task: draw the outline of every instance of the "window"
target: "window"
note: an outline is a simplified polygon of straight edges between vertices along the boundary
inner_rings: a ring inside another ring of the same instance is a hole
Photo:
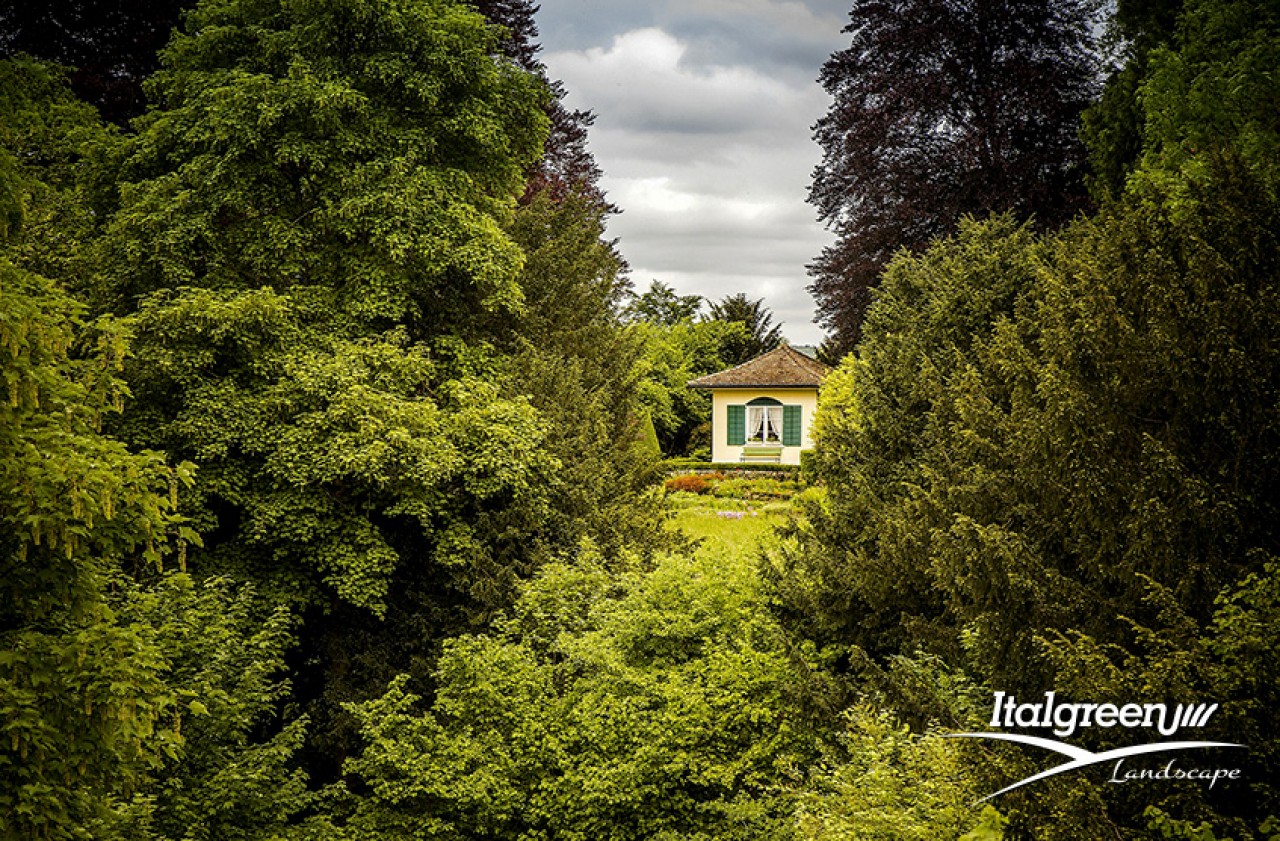
[[[780,401],[767,397],[759,397],[748,402],[746,408],[745,445],[777,446],[783,443],[784,419],[784,408]]]
[[[731,446],[774,446],[797,447],[802,445],[802,407],[798,405],[784,405],[774,398],[758,397],[743,404],[727,405],[727,444]]]
[[[747,444],[778,445],[782,443],[783,416],[783,406],[771,406],[749,405],[747,409]]]

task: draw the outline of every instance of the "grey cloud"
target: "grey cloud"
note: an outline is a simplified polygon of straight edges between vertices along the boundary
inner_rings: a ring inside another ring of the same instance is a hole
[[[623,211],[609,226],[632,267],[635,285],[645,287],[652,277],[672,284],[679,292],[715,299],[740,291],[765,300],[794,342],[817,342],[821,332],[812,324],[813,304],[807,293],[805,268],[830,240],[805,202],[810,174],[820,155],[809,129],[826,110],[828,99],[813,80],[829,52],[843,45],[844,3],[814,0],[806,4],[769,0],[684,0],[650,4],[548,0],[539,17],[549,72],[567,84],[570,107],[589,108],[598,115],[589,143],[605,173],[603,185]]]
[[[815,94],[807,83],[788,84],[752,66],[744,64],[694,68],[683,61],[689,46],[666,31],[651,27],[618,35],[606,48],[597,47],[583,52],[549,53],[545,58],[551,70],[569,85],[570,104],[586,103],[599,113],[599,125],[649,133],[729,135],[750,131],[778,131],[780,118],[790,117],[798,102]]]
[[[619,34],[647,26],[658,26],[692,46],[687,61],[697,64],[727,64],[748,63],[791,70],[812,81],[825,56],[848,40],[839,34],[848,19],[851,0],[808,0],[799,3],[786,0],[665,0],[643,3],[620,0],[543,0],[538,18],[542,43],[548,52],[584,49],[606,43]]]
[[[842,47],[847,39],[840,32],[848,8],[843,4],[768,3],[748,12],[725,17],[717,2],[701,12],[696,5],[690,6],[687,14],[663,25],[674,35],[690,45],[684,61],[691,65],[729,65],[748,64],[765,73],[793,84],[811,84],[816,78],[822,63],[831,52]],[[815,6],[829,6],[832,10],[817,10]]]

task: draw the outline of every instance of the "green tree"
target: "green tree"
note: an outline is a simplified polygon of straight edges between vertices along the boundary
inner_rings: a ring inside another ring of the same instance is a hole
[[[625,293],[624,264],[611,243],[604,239],[606,209],[589,196],[569,196],[557,201],[546,191],[519,208],[509,232],[527,255],[520,282],[528,305],[511,332],[519,339],[512,350],[510,388],[517,393],[527,395],[547,425],[545,445],[561,463],[552,487],[553,548],[568,548],[588,536],[609,553],[627,546],[637,551],[653,544],[660,534],[658,500],[651,492],[656,453],[643,446],[649,411],[642,401],[638,368],[645,346],[619,323],[619,310]]]
[[[611,555],[626,550],[644,553],[669,542],[658,497],[651,491],[656,453],[644,450],[640,436],[646,415],[635,368],[642,346],[617,323],[616,306],[621,289],[620,262],[609,243],[603,240],[604,210],[589,197],[572,195],[556,201],[550,191],[539,191],[518,208],[507,231],[527,255],[519,280],[527,304],[519,317],[494,316],[492,329],[501,351],[491,358],[504,399],[528,402],[540,421],[539,453],[554,459],[558,467],[541,474],[536,523],[522,522],[516,515],[531,510],[520,506],[501,519],[485,510],[467,514],[476,533],[501,527],[527,536],[510,565],[522,575],[587,537]],[[429,565],[403,564],[392,575],[385,616],[372,618],[367,611],[338,608],[342,629],[307,648],[308,656],[335,666],[312,716],[321,733],[338,726],[341,736],[318,747],[329,775],[341,772],[334,759],[358,746],[358,738],[340,704],[381,693],[397,673],[408,672],[420,687],[432,685],[435,653],[442,627],[475,626],[490,617],[474,609],[463,618],[444,613],[439,569]],[[477,587],[496,581],[478,564],[460,571]],[[500,592],[484,603],[500,604]]]
[[[685,321],[691,321],[696,318],[703,304],[703,299],[696,295],[677,295],[672,287],[655,279],[644,293],[632,296],[624,311],[624,317],[631,322],[645,322],[661,326],[671,327]]]
[[[87,176],[99,152],[112,146],[116,136],[102,124],[93,109],[72,97],[63,72],[22,55],[0,60],[0,180],[6,200],[1,210],[7,234],[6,254],[15,265],[66,284],[83,279],[85,268],[77,263],[83,245],[91,239],[98,221],[91,205],[92,180]]]
[[[1082,114],[1081,137],[1088,149],[1090,172],[1086,179],[1095,200],[1100,203],[1123,192],[1125,180],[1137,164],[1143,152],[1145,116],[1141,102],[1140,89],[1148,73],[1152,52],[1168,44],[1174,35],[1183,0],[1119,0],[1114,6],[1105,38],[1118,51],[1106,82],[1097,101]]]
[[[868,314],[865,344],[827,378],[813,430],[818,446],[814,463],[827,488],[805,504],[817,536],[804,560],[805,573],[793,593],[795,621],[804,624],[806,635],[824,642],[854,643],[877,657],[908,650],[932,637],[925,629],[945,615],[948,606],[937,589],[927,541],[939,522],[921,498],[929,488],[934,449],[951,445],[950,417],[940,409],[949,382],[965,373],[977,345],[997,321],[1010,315],[1017,301],[1033,283],[1038,267],[1034,233],[1005,216],[983,224],[965,222],[958,237],[944,241],[917,258],[900,257],[887,269],[878,303]]]
[[[1194,0],[1187,2],[1120,3],[1116,11],[1116,26],[1129,43],[1124,65],[1114,73],[1099,103],[1086,114],[1084,136],[1089,145],[1094,174],[1094,190],[1100,197],[1121,195],[1129,177],[1140,169],[1148,177],[1195,162],[1211,150],[1225,143],[1274,182],[1279,128],[1273,105],[1280,19],[1273,4],[1251,0],[1212,1]]]
[[[134,446],[155,447],[199,465],[199,480],[182,503],[206,545],[191,557],[194,570],[252,583],[264,602],[303,611],[293,692],[316,722],[307,762],[321,774],[335,772],[350,744],[338,704],[380,692],[390,674],[429,659],[440,635],[482,622],[513,597],[515,581],[537,565],[547,540],[556,458],[544,448],[548,427],[528,398],[508,389],[503,322],[523,312],[522,250],[507,232],[527,172],[541,154],[547,126],[545,84],[501,55],[502,32],[465,4],[438,0],[342,0],[322,5],[235,0],[199,4],[174,35],[148,88],[158,106],[136,122],[137,132],[99,163],[99,177],[115,183],[117,198],[89,257],[96,270],[88,290],[98,308],[132,318],[136,353],[124,370],[136,400],[113,429]]]
[[[74,204],[62,180],[75,157],[70,136],[91,129],[94,119],[65,93],[55,72],[21,58],[0,63],[0,208],[4,208],[3,252],[0,256],[0,364],[6,391],[0,415],[0,629],[0,838],[74,838],[91,831],[106,835],[146,813],[131,797],[150,769],[177,750],[181,740],[171,723],[176,699],[162,679],[163,657],[145,626],[119,619],[109,607],[109,585],[124,565],[161,564],[164,550],[189,537],[175,511],[177,486],[191,479],[188,465],[172,469],[158,452],[134,453],[101,432],[104,416],[118,410],[127,392],[117,373],[126,350],[127,329],[114,319],[85,320],[85,308],[51,280],[14,263],[34,262],[23,225],[38,227]]]
[[[744,340],[731,339],[727,343],[723,355],[727,365],[738,365],[777,347],[783,339],[780,325],[772,325],[772,314],[763,305],[763,299],[751,301],[745,293],[738,293],[709,304],[709,320],[743,324],[747,334]]]
[[[886,710],[865,705],[848,710],[842,747],[847,759],[830,764],[810,785],[796,814],[803,838],[813,841],[929,841],[940,838],[999,841],[1003,836],[999,829],[1005,820],[989,806],[983,811],[973,803],[984,794],[978,787],[974,764],[975,756],[960,741],[947,739],[938,733],[914,734],[906,727],[895,722]],[[981,824],[993,831],[984,834],[964,835]]]
[[[126,588],[114,606],[121,619],[147,629],[153,645],[164,655],[163,681],[179,702],[173,714],[173,727],[181,747],[175,756],[153,772],[139,792],[147,805],[150,836],[159,839],[221,838],[234,839],[285,838],[329,827],[321,798],[308,790],[308,778],[297,762],[308,724],[306,718],[280,713],[290,688],[284,658],[293,645],[292,618],[283,606],[266,613],[251,588],[216,578],[197,583],[184,573],[172,572],[144,587]]]
[[[519,311],[521,250],[503,231],[526,167],[539,152],[546,125],[539,109],[546,93],[534,79],[493,55],[499,32],[462,5],[349,1],[320,9],[247,1],[198,6],[163,54],[164,69],[149,82],[162,106],[148,114],[119,156],[120,201],[99,247],[98,306],[138,314],[138,360],[127,370],[139,407],[119,429],[127,437],[192,459],[204,466],[189,511],[210,538],[199,564],[260,582],[265,594],[311,604],[337,599],[381,611],[390,575],[406,550],[454,570],[475,596],[493,590],[483,568],[501,564],[474,529],[477,510],[541,506],[537,478],[553,463],[537,453],[542,427],[526,401],[502,399],[481,331],[488,313]]]
[[[1066,780],[1021,790],[1002,800],[1011,831],[1045,839],[1092,837],[1102,826],[1251,838],[1276,807],[1274,698],[1265,684],[1276,667],[1266,633],[1272,611],[1280,413],[1280,298],[1274,280],[1280,265],[1280,217],[1274,168],[1277,28],[1274,9],[1263,4],[1188,2],[1166,46],[1151,48],[1134,103],[1143,127],[1138,163],[1105,211],[1050,238],[1032,238],[998,221],[970,226],[917,259],[899,258],[888,271],[861,349],[830,380],[814,430],[828,493],[808,507],[813,537],[778,586],[793,622],[852,663],[925,646],[998,689],[1035,693],[1051,688],[1080,697],[1218,703],[1222,710],[1204,737],[1250,745],[1245,786],[1150,793]],[[1093,750],[1120,746],[1116,734],[1094,730],[1080,736]],[[890,706],[917,717],[925,712],[918,698],[900,692]]]
[[[1240,0],[1225,2],[1186,0],[1172,41],[1152,52],[1139,96],[1144,121],[1140,179],[1174,178],[1189,187],[1204,184],[1216,159],[1223,156],[1240,161],[1270,192],[1280,187],[1280,115],[1274,105],[1280,89],[1274,70],[1280,63],[1280,11],[1274,3]],[[1156,190],[1166,192],[1171,185]]]
[[[76,838],[89,831],[107,835],[138,814],[130,800],[150,769],[176,753],[181,740],[174,726],[175,697],[163,680],[164,658],[145,625],[119,620],[108,605],[107,589],[113,574],[126,564],[162,564],[162,554],[179,536],[176,489],[191,478],[187,467],[170,468],[158,452],[134,453],[99,432],[104,414],[117,408],[126,391],[115,373],[123,351],[123,330],[112,320],[84,323],[83,309],[50,281],[16,267],[0,257],[0,359],[8,394],[0,407],[0,577],[5,591],[0,610],[0,780],[0,838]]]
[[[1155,702],[1177,695],[1223,703],[1230,742],[1257,738],[1260,756],[1273,755],[1265,692],[1188,673],[1190,663],[1229,657],[1206,629],[1243,582],[1265,580],[1275,540],[1280,424],[1280,296],[1273,281],[1280,266],[1280,207],[1263,168],[1220,145],[1173,168],[1140,172],[1132,195],[1102,214],[1043,240],[1002,220],[975,224],[917,258],[901,257],[888,270],[860,352],[834,375],[814,430],[827,492],[808,507],[814,538],[778,586],[798,626],[854,662],[860,649],[879,659],[923,646],[1000,690],[1036,694],[1049,688]],[[1074,817],[1065,824],[1046,788],[1021,793],[1004,802],[1011,828],[1042,838],[1088,837],[1098,821],[1145,828],[1144,807],[1128,791],[1087,791],[1074,795]],[[1172,794],[1155,805],[1241,833],[1275,811],[1270,758],[1257,764],[1253,797],[1238,790]],[[1132,652],[1134,681],[1115,680],[1113,659]],[[1257,646],[1250,668],[1269,674],[1269,656]],[[1105,733],[1082,736],[1091,747],[1109,747]],[[918,715],[909,697],[898,711]]]
[[[198,538],[176,511],[180,487],[191,483],[190,464],[170,468],[156,452],[132,453],[100,429],[123,406],[129,391],[118,375],[129,351],[130,322],[109,317],[86,320],[85,309],[58,284],[23,267],[37,266],[65,275],[80,263],[76,253],[93,224],[78,178],[89,147],[110,141],[90,108],[71,99],[58,72],[25,59],[0,62],[4,109],[0,113],[0,159],[7,162],[0,204],[14,208],[0,267],[0,359],[9,397],[0,410],[0,564],[6,591],[0,618],[0,713],[4,735],[0,767],[0,838],[247,837],[300,825],[296,813],[310,801],[292,758],[305,722],[280,723],[278,715],[288,616],[251,613],[249,596],[217,583],[195,585],[181,569]]]
[[[518,310],[520,253],[499,228],[522,184],[524,167],[537,158],[547,123],[538,110],[547,93],[537,80],[493,55],[499,32],[464,6],[445,2],[418,3],[348,2],[318,11],[283,3],[245,2],[198,6],[167,48],[148,89],[162,105],[145,116],[120,159],[121,204],[111,221],[106,251],[104,301],[132,308],[135,298],[157,290],[186,286],[225,290],[270,288],[319,296],[340,314],[337,325],[359,333],[404,324],[417,340],[461,328],[485,310]],[[377,30],[376,42],[361,36]]]
[[[695,430],[710,423],[711,401],[707,392],[687,388],[687,382],[698,377],[728,367],[726,348],[746,337],[745,326],[735,322],[709,321],[695,322],[684,320],[668,327],[642,321],[628,326],[629,335],[641,344],[642,351],[632,373],[638,380],[639,400],[651,419],[663,452],[672,455],[686,453],[694,444]]]
[[[778,784],[797,776],[814,755],[816,739],[806,730],[795,692],[795,668],[775,624],[767,616],[750,558],[669,556],[646,574],[627,556],[606,558],[589,546],[572,558],[544,567],[526,587],[506,622],[494,635],[454,639],[439,662],[438,689],[426,713],[400,681],[382,698],[357,708],[369,747],[347,769],[369,791],[350,822],[356,838],[438,837],[463,839],[570,838],[791,838],[790,797]]]

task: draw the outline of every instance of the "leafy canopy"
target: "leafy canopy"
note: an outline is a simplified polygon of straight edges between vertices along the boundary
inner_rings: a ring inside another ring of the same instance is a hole
[[[820,82],[835,101],[813,130],[824,156],[814,171],[809,200],[838,239],[809,266],[820,322],[835,333],[835,355],[843,355],[857,340],[881,272],[898,249],[923,250],[933,238],[952,233],[963,216],[1008,211],[1046,227],[1057,226],[1085,207],[1082,174],[1084,151],[1077,137],[1079,115],[1092,99],[1095,63],[1088,4],[1079,0],[855,0],[849,14],[850,46],[832,55],[821,71]]]
[[[724,351],[725,362],[729,365],[738,365],[777,347],[782,341],[781,325],[772,325],[773,315],[763,305],[763,299],[751,300],[744,292],[727,296],[717,302],[710,302],[708,320],[743,324],[747,334],[743,340],[730,340]]]

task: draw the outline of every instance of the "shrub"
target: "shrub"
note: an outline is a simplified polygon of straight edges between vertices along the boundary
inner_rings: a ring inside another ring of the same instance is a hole
[[[668,492],[682,491],[698,494],[707,493],[708,483],[703,477],[697,474],[688,474],[670,478],[665,481],[664,486]]]
[[[660,468],[670,473],[682,473],[692,471],[702,472],[704,476],[714,473],[739,477],[769,476],[781,479],[798,479],[800,469],[797,465],[783,464],[768,464],[702,461],[686,458],[672,458],[661,461]]]
[[[758,478],[730,478],[718,483],[711,489],[711,493],[718,497],[728,497],[752,500],[785,499],[795,494],[797,490],[796,483],[767,477]]]

